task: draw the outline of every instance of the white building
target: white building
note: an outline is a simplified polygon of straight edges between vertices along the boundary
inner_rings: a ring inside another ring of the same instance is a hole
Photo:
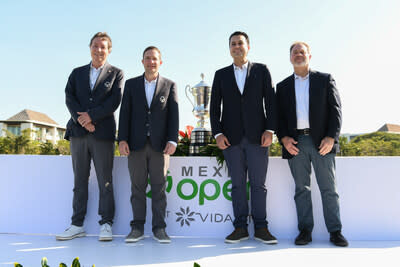
[[[44,113],[24,109],[24,110],[6,120],[0,120],[0,136],[6,136],[8,131],[15,135],[21,135],[22,131],[26,129],[31,129],[31,135],[30,133],[31,140],[36,140],[42,142],[50,141],[54,144],[58,141],[63,139],[66,129],[65,127],[62,127]]]

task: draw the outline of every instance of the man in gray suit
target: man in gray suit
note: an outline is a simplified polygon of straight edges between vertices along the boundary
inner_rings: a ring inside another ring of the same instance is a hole
[[[125,242],[136,242],[144,238],[144,227],[146,216],[146,190],[149,179],[152,193],[152,229],[154,238],[161,243],[170,243],[170,239],[165,231],[166,196],[165,192],[167,171],[169,164],[169,156],[175,152],[177,144],[179,121],[176,83],[159,75],[159,68],[162,63],[160,50],[156,47],[151,46],[144,49],[142,62],[145,70],[144,74],[126,81],[120,113],[118,138],[120,154],[128,157],[128,164],[131,180],[131,204],[134,218],[131,222],[131,231],[126,238]]]
[[[114,156],[114,146],[116,127],[114,112],[120,104],[123,84],[123,71],[107,63],[107,58],[112,48],[111,38],[105,33],[99,32],[94,35],[90,42],[90,49],[92,61],[87,65],[74,69],[69,77],[65,90],[66,98],[66,104],[71,115],[71,118],[68,123],[65,138],[70,141],[74,180],[73,212],[71,226],[62,233],[56,236],[56,240],[67,240],[86,235],[83,226],[84,219],[86,214],[88,195],[88,183],[91,160],[93,160],[96,172],[100,194],[99,200],[100,230],[99,241],[112,241],[112,226],[114,215],[114,201],[112,181],[112,172]]]

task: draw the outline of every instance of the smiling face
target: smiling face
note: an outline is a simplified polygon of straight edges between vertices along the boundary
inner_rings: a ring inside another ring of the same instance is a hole
[[[230,48],[230,53],[235,63],[244,64],[247,60],[247,55],[250,48],[245,36],[241,35],[235,35],[231,37],[229,46]]]
[[[308,67],[311,57],[311,55],[309,49],[303,44],[299,43],[295,45],[294,45],[290,52],[290,60],[292,64],[295,68],[298,67]]]
[[[109,45],[107,39],[99,37],[96,37],[92,42],[90,46],[90,50],[92,59],[92,65],[96,68],[98,68],[103,65],[106,61],[108,56],[111,52],[111,48],[109,48]]]
[[[145,73],[152,76],[157,75],[160,67],[162,63],[161,56],[159,52],[155,49],[150,49],[145,52],[143,56],[142,62],[145,69]]]

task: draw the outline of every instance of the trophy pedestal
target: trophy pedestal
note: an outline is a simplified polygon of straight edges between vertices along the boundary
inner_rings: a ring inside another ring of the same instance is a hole
[[[205,146],[206,146],[211,143],[212,138],[212,134],[211,131],[204,128],[195,128],[192,132],[191,134],[191,138],[189,148],[189,155],[192,156],[196,156],[200,155],[200,149]]]

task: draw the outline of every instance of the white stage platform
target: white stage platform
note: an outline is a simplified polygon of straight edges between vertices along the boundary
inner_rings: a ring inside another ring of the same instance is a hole
[[[268,193],[267,210],[270,230],[278,238],[279,244],[275,246],[264,245],[252,239],[235,245],[223,244],[224,237],[232,230],[232,213],[229,178],[224,168],[219,168],[214,158],[202,157],[175,157],[171,159],[167,191],[167,232],[172,238],[172,245],[160,245],[151,238],[151,213],[148,217],[145,232],[149,237],[135,244],[124,244],[124,237],[129,231],[129,222],[133,216],[130,206],[130,186],[126,158],[116,156],[113,170],[116,213],[112,232],[117,235],[112,242],[104,243],[98,242],[96,235],[99,231],[97,210],[98,206],[98,190],[93,167],[90,175],[88,212],[85,222],[85,230],[93,236],[65,242],[56,242],[54,235],[62,231],[69,225],[72,212],[72,199],[73,177],[70,156],[44,156],[0,155],[0,266],[11,266],[16,260],[26,267],[39,266],[41,258],[47,256],[50,266],[57,266],[61,261],[69,265],[77,255],[85,266],[147,266],[193,266],[194,260],[203,267],[216,266],[265,266],[271,263],[281,266],[363,266],[397,266],[400,253],[400,178],[400,157],[375,157],[337,158],[337,182],[340,198],[343,232],[350,242],[349,248],[336,248],[328,242],[328,234],[324,224],[319,190],[313,177],[312,193],[315,224],[312,244],[305,247],[297,247],[292,244],[297,232],[297,221],[293,197],[294,185],[286,161],[279,158],[270,158],[267,182]],[[252,233],[251,222],[248,230]]]
[[[35,234],[57,234],[69,226],[72,213],[72,198],[73,178],[71,158],[67,156],[0,155],[0,233]],[[374,240],[379,241],[400,240],[400,178],[400,157],[338,157],[336,161],[337,169],[337,185],[340,197],[342,223],[344,235],[351,240]],[[230,199],[230,180],[225,169],[218,166],[214,157],[173,157],[170,164],[167,191],[167,232],[173,236],[224,238],[232,229],[232,205]],[[267,181],[267,215],[271,232],[279,239],[293,239],[297,234],[297,221],[294,200],[294,183],[291,177],[287,161],[279,158],[270,158]],[[130,202],[130,182],[127,166],[127,158],[117,156],[114,161],[113,179],[116,211],[113,229],[114,234],[125,235],[130,231],[129,222],[133,217]],[[88,210],[85,222],[85,230],[90,234],[98,234],[99,230],[98,219],[98,186],[93,167],[89,181],[89,195]],[[312,186],[313,209],[315,225],[313,233],[314,240],[324,240],[327,234],[323,218],[320,193],[313,177]],[[151,212],[148,213],[145,234],[151,234]],[[251,223],[249,227],[250,235],[253,229]],[[146,209],[150,211],[150,204]]]
[[[159,244],[150,237],[133,244],[125,244],[123,237],[115,237],[112,242],[97,242],[97,237],[93,236],[60,242],[55,240],[54,236],[0,234],[0,266],[11,267],[16,260],[25,267],[40,266],[41,257],[47,256],[50,266],[54,267],[63,262],[70,266],[73,258],[79,256],[81,264],[86,267],[91,267],[93,263],[97,267],[126,267],[130,266],[141,267],[161,266],[166,267],[192,267],[194,262],[199,263],[201,267],[215,267],[236,266],[240,267],[263,266],[327,267],[348,266],[376,267],[381,266],[387,267],[398,266],[398,255],[400,255],[400,241],[350,241],[350,246],[346,248],[335,247],[325,240],[313,241],[310,245],[303,247],[295,246],[292,240],[280,240],[278,245],[265,245],[251,239],[237,244],[224,244],[223,239],[209,238],[186,238],[172,237],[172,244]]]

